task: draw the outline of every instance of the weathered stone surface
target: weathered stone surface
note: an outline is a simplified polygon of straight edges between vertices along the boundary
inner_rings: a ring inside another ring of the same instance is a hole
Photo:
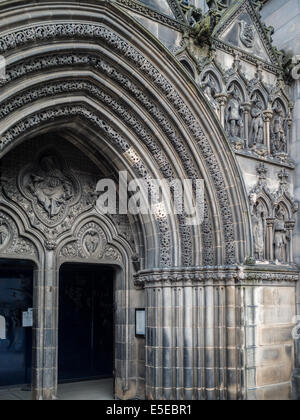
[[[21,0],[14,9],[8,0],[0,3],[0,52],[7,60],[6,72],[0,83],[0,150],[1,168],[0,191],[0,258],[29,259],[35,263],[33,350],[33,398],[55,400],[57,391],[57,378],[59,269],[64,262],[110,265],[115,269],[115,396],[120,399],[267,399],[291,399],[291,381],[295,400],[299,393],[298,369],[293,373],[296,296],[298,245],[295,241],[298,191],[294,189],[295,149],[293,142],[292,101],[283,75],[282,56],[272,47],[271,30],[264,25],[252,1],[196,2],[201,11],[185,2],[156,2],[123,0],[93,3],[93,13],[88,2],[61,4],[59,18],[56,3],[50,0],[45,8]],[[139,177],[149,184],[153,178],[205,180],[204,221],[200,226],[189,226],[185,215],[167,214],[163,206],[152,216],[103,215],[96,208],[96,184],[99,179],[110,177],[118,180],[118,171],[125,169],[134,177]],[[146,338],[135,336],[136,308],[146,308]],[[28,12],[25,16],[21,5],[26,5]],[[295,353],[298,368],[299,351]]]

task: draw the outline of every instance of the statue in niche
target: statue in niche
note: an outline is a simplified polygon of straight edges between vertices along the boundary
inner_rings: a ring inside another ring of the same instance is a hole
[[[28,190],[35,196],[39,204],[46,212],[49,218],[53,218],[54,216],[58,215],[61,209],[73,196],[73,187],[70,181],[63,173],[59,166],[57,159],[54,155],[44,155],[40,160],[39,164],[40,170],[36,173],[31,173],[27,186]]]
[[[205,95],[215,110],[216,111],[218,111],[220,107],[219,106],[218,102],[216,101],[215,97],[218,91],[217,84],[213,77],[208,73],[204,76],[204,77],[202,81],[201,86]]]
[[[100,240],[98,232],[97,232],[93,230],[87,233],[85,238],[84,240],[84,244],[87,251],[90,255],[93,255],[96,251],[98,247]]]
[[[225,118],[227,127],[227,131],[229,135],[232,140],[237,140],[235,139],[241,140],[244,136],[244,125],[242,115],[242,111],[240,101],[240,95],[239,91],[237,87],[233,85],[231,89],[227,92],[233,94],[227,105],[226,109]]]
[[[287,149],[287,143],[285,129],[284,112],[282,107],[280,103],[278,101],[273,109],[274,113],[274,117],[271,126],[271,130],[272,148],[274,153],[286,153]]]
[[[250,135],[252,140],[252,144],[254,145],[258,144],[260,145],[264,145],[264,118],[263,109],[264,107],[262,102],[259,97],[256,97],[254,101],[253,102],[254,105],[251,111],[252,120],[251,124]]]
[[[244,46],[245,46],[250,49],[251,48],[254,46],[254,29],[253,25],[249,24],[243,20],[239,22],[240,28],[240,39]]]
[[[265,245],[265,214],[263,205],[259,202],[256,207],[253,207],[252,217],[252,221],[254,241],[254,253],[255,259],[259,261],[263,261],[265,256],[264,257]]]
[[[6,243],[9,237],[9,231],[6,225],[3,220],[0,219],[0,247],[4,246]]]
[[[275,257],[276,261],[282,263],[286,262],[286,247],[288,238],[287,237],[287,230],[285,226],[285,221],[284,212],[280,206],[277,210],[276,215],[276,219],[274,227],[274,237]]]

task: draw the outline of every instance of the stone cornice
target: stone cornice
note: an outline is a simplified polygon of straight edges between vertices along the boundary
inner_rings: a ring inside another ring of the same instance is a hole
[[[297,282],[299,278],[299,272],[296,267],[288,266],[281,266],[269,265],[261,266],[257,265],[253,266],[243,266],[232,266],[198,267],[182,269],[179,268],[167,269],[148,270],[142,271],[135,275],[135,286],[141,288],[146,287],[174,287],[220,285],[224,286],[229,285],[249,286],[254,285],[281,284],[293,284]]]

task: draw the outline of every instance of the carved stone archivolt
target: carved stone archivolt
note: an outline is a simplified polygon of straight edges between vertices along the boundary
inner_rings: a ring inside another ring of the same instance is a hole
[[[108,243],[106,236],[102,228],[96,222],[90,222],[81,227],[77,235],[77,239],[70,242],[63,246],[60,252],[60,258],[67,259],[71,259],[80,258],[101,261],[109,261],[112,263],[122,263],[122,257],[120,251],[115,246]]]
[[[50,30],[52,37],[62,38],[78,36],[85,39],[90,37],[91,39],[102,38],[105,43],[126,57],[129,61],[134,62],[143,73],[150,77],[151,81],[167,96],[185,122],[198,143],[205,159],[214,181],[218,184],[217,195],[220,201],[220,206],[225,209],[222,212],[224,227],[226,260],[230,263],[235,260],[233,243],[234,239],[233,232],[230,228],[233,218],[229,213],[230,206],[227,194],[221,184],[225,184],[222,178],[217,160],[198,122],[174,88],[149,61],[123,39],[108,29],[100,26],[96,26],[87,25],[73,25],[70,33],[67,29],[67,25],[60,25],[59,29],[54,25],[49,25],[42,28],[38,32],[39,39],[43,38],[47,39],[47,34]],[[182,157],[182,161],[190,178],[197,177],[197,173],[194,169],[192,160],[186,154],[184,145],[180,142],[180,138],[170,125],[168,119],[161,113],[156,104],[153,104],[140,88],[130,81],[125,83],[124,75],[107,63],[100,63],[94,62],[93,67],[97,68],[107,74],[124,88],[140,102],[145,109],[149,110],[168,136],[171,142]],[[26,127],[35,121],[25,121],[21,126],[12,132],[4,134],[2,146],[4,147],[12,141],[14,136],[13,132],[18,136],[19,128],[23,132],[25,125]],[[18,74],[34,71],[34,67],[25,62],[21,69],[17,70]],[[59,65],[61,60],[60,57],[53,59],[49,57],[49,65],[53,67]],[[33,42],[25,34],[18,34],[18,38],[22,39],[22,44]],[[5,39],[2,45],[5,50],[10,48],[8,39]],[[8,69],[8,78],[16,76],[15,70]],[[71,61],[76,63],[81,61],[81,58],[73,55]],[[168,251],[162,253],[162,257],[164,261],[168,259]],[[47,63],[47,59],[43,61],[43,68]],[[56,114],[51,117],[56,118]],[[164,234],[164,242],[166,237]]]

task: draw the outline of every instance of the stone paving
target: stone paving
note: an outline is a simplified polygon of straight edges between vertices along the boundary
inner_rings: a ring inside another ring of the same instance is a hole
[[[58,400],[113,400],[113,379],[104,379],[102,380],[81,382],[62,384],[58,385]],[[2,388],[0,391],[0,400],[21,400],[25,401],[27,400],[31,400],[31,392],[21,388]]]

